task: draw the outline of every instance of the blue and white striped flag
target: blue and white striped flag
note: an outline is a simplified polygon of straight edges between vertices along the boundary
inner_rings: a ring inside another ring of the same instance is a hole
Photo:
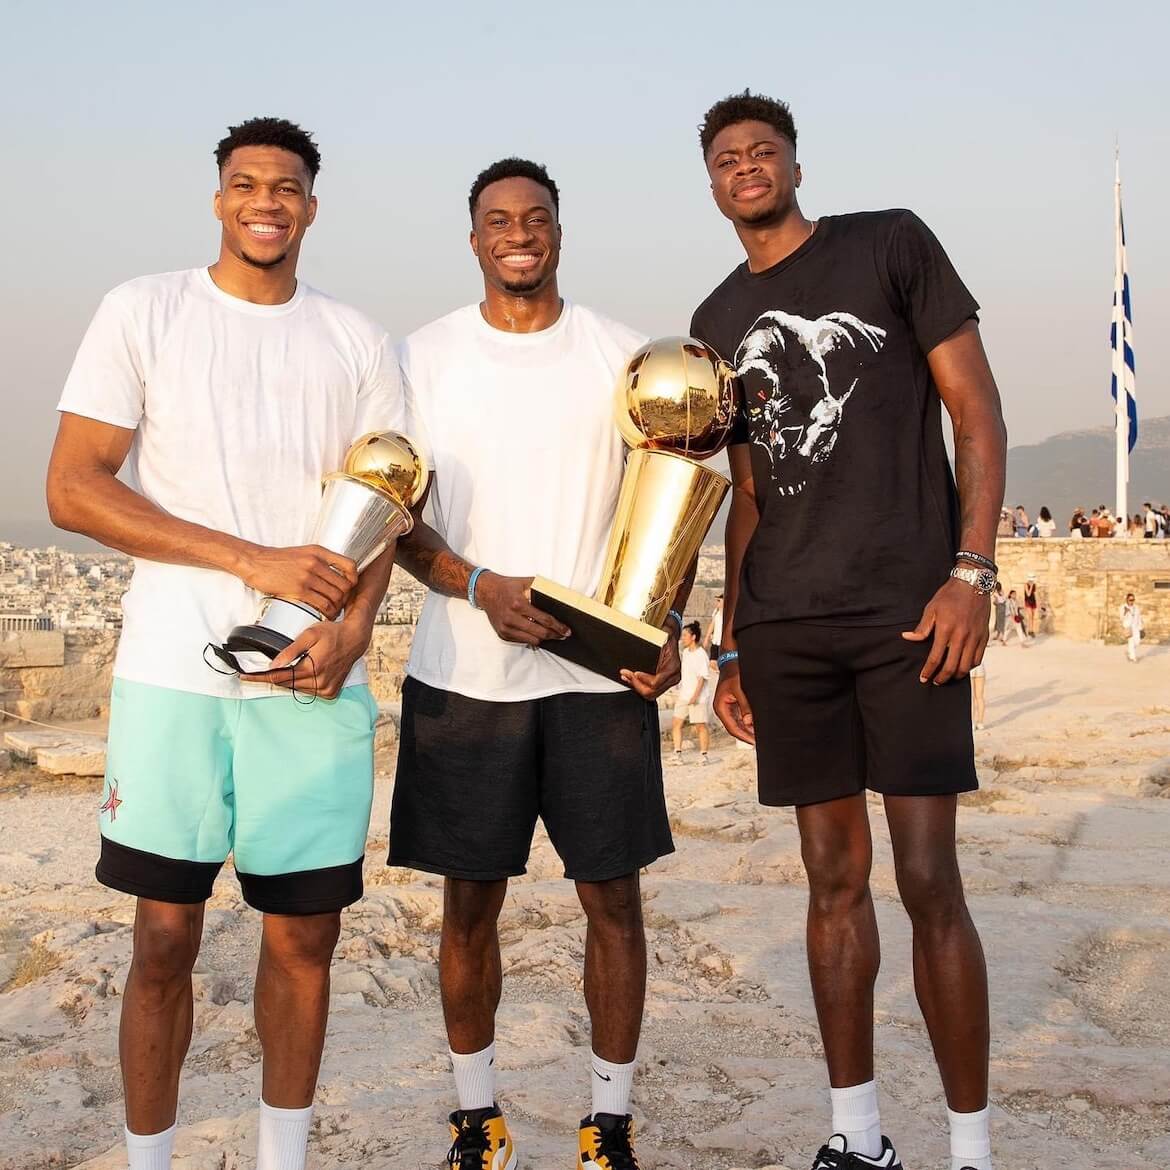
[[[1119,155],[1116,161],[1115,194],[1115,275],[1111,333],[1112,365],[1111,393],[1115,403],[1116,429],[1118,514],[1123,517],[1127,512],[1125,491],[1128,480],[1128,457],[1137,441],[1137,411],[1135,395],[1135,368],[1133,342],[1132,307],[1126,257],[1126,249],[1121,199]],[[1124,392],[1124,410],[1118,402],[1119,390]]]

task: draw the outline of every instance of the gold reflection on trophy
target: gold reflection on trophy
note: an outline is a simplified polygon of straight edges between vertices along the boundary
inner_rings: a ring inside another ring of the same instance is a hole
[[[694,459],[705,459],[717,453],[728,441],[735,404],[734,372],[709,346],[688,337],[669,337],[650,342],[637,351],[618,380],[615,407],[616,423],[623,439],[630,447],[663,450]]]
[[[387,494],[407,507],[413,507],[424,493],[430,475],[417,444],[399,432],[369,432],[355,441],[347,451],[341,472]]]

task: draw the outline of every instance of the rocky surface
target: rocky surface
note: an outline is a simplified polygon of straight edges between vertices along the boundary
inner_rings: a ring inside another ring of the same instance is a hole
[[[962,799],[960,848],[971,904],[987,950],[993,995],[993,1131],[1000,1170],[1157,1170],[1170,1161],[1170,799],[1170,648],[1156,648],[1132,667],[1119,648],[1048,641],[1027,649],[995,647],[988,655],[989,728],[978,735],[982,790]],[[668,789],[678,851],[643,878],[650,953],[650,987],[635,1099],[645,1168],[806,1168],[828,1125],[825,1081],[803,952],[804,887],[793,815],[754,802],[754,755],[718,737],[711,765],[670,767]],[[52,777],[16,762],[0,783],[0,1170],[83,1165],[90,1170],[124,1170],[115,1022],[130,945],[132,902],[92,882],[99,781]],[[367,862],[367,897],[344,917],[310,1166],[381,1169],[442,1165],[451,1092],[435,969],[442,887],[433,877],[383,868],[393,751],[384,753]],[[582,915],[547,840],[539,834],[527,876],[514,883],[501,923],[506,981],[498,1033],[501,1094],[527,1167],[571,1164],[576,1120],[588,1109],[588,1021],[581,998]],[[253,1166],[260,1053],[251,1020],[252,975],[259,924],[226,871],[211,902],[197,975],[195,1034],[184,1078],[176,1166],[183,1170],[238,1170]],[[878,1075],[884,1121],[909,1167],[947,1166],[944,1103],[911,982],[908,923],[897,901],[882,805],[874,799],[876,896],[885,960],[877,991]]]

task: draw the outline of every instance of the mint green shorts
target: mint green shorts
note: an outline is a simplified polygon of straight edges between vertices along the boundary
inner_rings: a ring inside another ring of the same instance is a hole
[[[105,782],[99,816],[102,845],[96,876],[104,885],[138,896],[176,904],[206,901],[222,864],[231,853],[246,902],[263,912],[296,915],[334,912],[362,897],[362,864],[373,794],[373,742],[377,708],[366,685],[345,688],[335,700],[298,701],[293,695],[231,700],[114,679]]]

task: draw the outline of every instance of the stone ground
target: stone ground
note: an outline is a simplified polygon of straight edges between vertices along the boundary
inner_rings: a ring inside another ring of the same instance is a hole
[[[1154,647],[1136,667],[1124,662],[1120,648],[1052,641],[988,651],[989,728],[977,735],[983,789],[963,800],[958,828],[964,874],[993,975],[993,1138],[1000,1170],[1158,1170],[1170,1163],[1170,802],[1170,650]],[[708,768],[689,760],[666,777],[678,850],[643,879],[652,969],[634,1109],[642,1121],[640,1149],[646,1169],[806,1168],[828,1125],[824,1076],[803,954],[804,889],[793,814],[756,805],[752,755],[719,738]],[[123,1170],[116,1014],[130,947],[131,901],[94,885],[96,783],[17,768],[0,778],[0,1170],[71,1166]],[[442,895],[438,880],[383,868],[390,775],[380,776],[367,864],[367,898],[346,915],[333,983],[333,1007],[309,1165],[384,1170],[442,1165],[451,1095],[435,968]],[[575,1121],[587,1111],[589,1029],[581,998],[582,916],[546,839],[538,838],[527,877],[515,882],[501,922],[507,987],[499,1021],[500,1089],[526,1167],[572,1164]],[[250,1004],[258,924],[226,872],[210,905],[196,984],[195,1034],[184,1078],[176,1166],[181,1170],[240,1170],[253,1165],[260,1054]],[[908,1170],[947,1166],[944,1104],[911,984],[908,923],[897,901],[881,804],[872,802],[877,857],[873,876],[885,957],[877,995],[878,1074],[885,1128],[895,1136]]]

